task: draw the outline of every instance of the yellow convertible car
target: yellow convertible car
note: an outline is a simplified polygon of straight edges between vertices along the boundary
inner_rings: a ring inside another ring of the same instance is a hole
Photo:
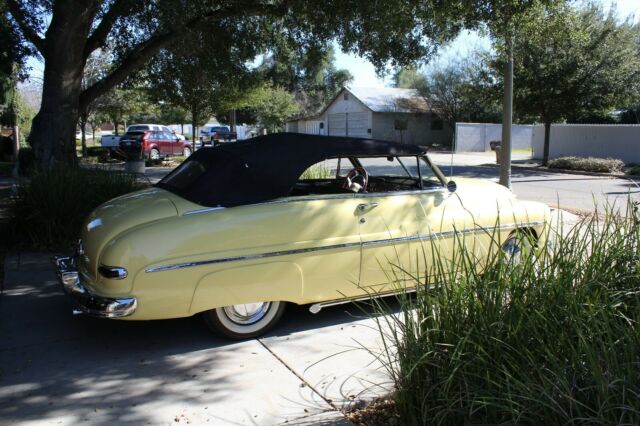
[[[280,319],[287,303],[306,304],[314,314],[326,306],[398,291],[398,283],[389,283],[389,268],[401,266],[414,276],[424,276],[435,256],[450,257],[454,239],[462,236],[479,258],[489,250],[492,238],[499,237],[503,250],[515,253],[521,249],[517,229],[542,239],[542,229],[549,220],[549,209],[545,205],[517,200],[510,190],[489,181],[467,179],[449,182],[421,147],[377,140],[281,133],[197,151],[154,187],[125,195],[101,205],[86,219],[75,255],[53,258],[64,289],[77,303],[76,312],[100,317],[133,320],[168,319],[202,314],[207,324],[215,331],[232,338],[251,338],[266,332]]]

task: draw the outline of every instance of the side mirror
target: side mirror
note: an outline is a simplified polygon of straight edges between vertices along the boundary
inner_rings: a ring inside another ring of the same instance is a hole
[[[450,192],[455,192],[457,189],[457,185],[454,181],[450,180],[447,184],[447,190]]]

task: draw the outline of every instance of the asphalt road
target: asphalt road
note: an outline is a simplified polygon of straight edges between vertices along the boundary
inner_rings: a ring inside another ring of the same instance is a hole
[[[537,201],[545,203],[553,207],[575,212],[589,212],[594,211],[597,205],[600,212],[608,204],[615,207],[626,206],[628,197],[640,201],[640,186],[632,180],[615,178],[550,172],[513,168],[512,173],[512,189],[519,199]],[[458,165],[453,167],[453,176],[469,177],[498,180],[499,172],[497,167],[487,166]],[[449,168],[445,169],[449,175]]]

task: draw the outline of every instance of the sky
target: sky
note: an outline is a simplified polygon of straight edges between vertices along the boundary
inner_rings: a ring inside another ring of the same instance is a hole
[[[336,46],[336,67],[346,69],[355,77],[350,86],[361,87],[371,87],[375,88],[389,86],[390,84],[390,74],[383,78],[379,78],[376,74],[373,65],[365,59],[352,54],[346,54],[342,52]],[[486,49],[490,47],[490,41],[485,37],[481,37],[475,32],[462,32],[458,38],[440,52],[439,58],[446,60],[447,57],[454,56],[465,56],[470,52],[482,48]],[[640,0],[595,0],[604,5],[606,11],[613,4],[617,9],[620,17],[634,16],[636,22],[640,21]],[[43,64],[37,59],[33,58],[28,61],[28,66],[31,68],[30,75],[35,82],[41,82],[43,70]]]

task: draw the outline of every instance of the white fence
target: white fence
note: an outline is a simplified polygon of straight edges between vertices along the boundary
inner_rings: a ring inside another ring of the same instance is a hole
[[[627,163],[640,163],[640,125],[606,125],[600,124],[596,125],[584,124],[553,124],[550,131],[550,158],[555,158],[563,156],[597,157],[604,158],[610,157],[619,159]],[[544,138],[544,126],[538,125],[533,140],[533,157],[538,158],[543,158]]]
[[[455,136],[455,152],[481,152],[490,151],[490,141],[500,141],[502,138],[502,124],[476,123],[456,123]],[[512,130],[512,149],[517,150],[531,150],[534,137],[534,132],[538,133],[535,125],[513,125]]]

